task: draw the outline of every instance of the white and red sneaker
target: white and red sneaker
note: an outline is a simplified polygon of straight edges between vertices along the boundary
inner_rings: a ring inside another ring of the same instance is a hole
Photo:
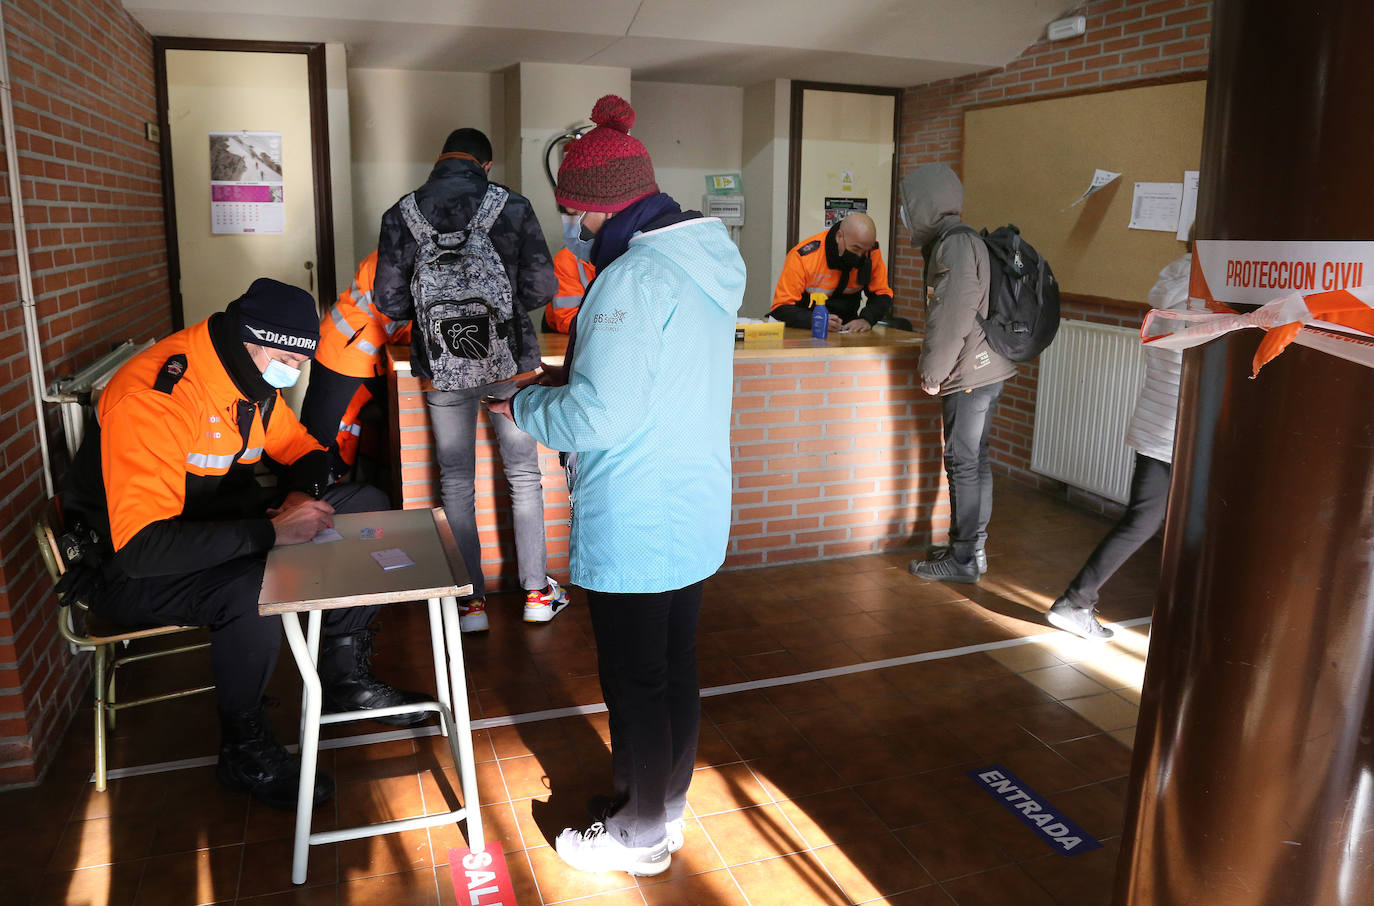
[[[489,629],[488,617],[485,611],[485,600],[478,598],[473,598],[458,601],[459,625],[460,633],[469,633],[484,632]]]
[[[546,577],[548,583],[544,589],[526,591],[523,618],[525,622],[538,623],[548,622],[569,605],[569,594],[551,577]]]

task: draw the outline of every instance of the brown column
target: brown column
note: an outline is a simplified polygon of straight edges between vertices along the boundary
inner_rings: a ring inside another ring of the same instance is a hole
[[[1331,906],[1374,902],[1374,369],[1295,345],[1250,381],[1250,359],[1261,335],[1253,331],[1224,338],[1186,356],[1163,567],[1142,698],[1125,832],[1113,899],[1116,906]],[[1303,3],[1215,0],[1197,237],[1206,240],[1374,240],[1374,53],[1374,3],[1357,0],[1309,0]]]

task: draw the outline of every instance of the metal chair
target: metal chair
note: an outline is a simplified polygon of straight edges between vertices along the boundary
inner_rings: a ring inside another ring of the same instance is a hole
[[[117,701],[116,678],[118,669],[132,663],[201,650],[210,647],[208,642],[118,656],[117,649],[122,645],[126,650],[132,641],[177,634],[198,629],[190,626],[164,626],[132,629],[111,624],[90,612],[86,602],[80,601],[73,604],[60,604],[58,616],[58,630],[76,651],[92,651],[94,656],[93,669],[95,756],[95,781],[97,791],[105,792],[107,784],[106,752],[107,748],[107,729],[115,729],[117,711],[138,706],[177,699],[214,690],[214,685],[202,686],[121,702]],[[48,500],[43,513],[35,525],[34,532],[41,556],[53,584],[57,584],[69,567],[57,540],[65,532],[59,496]]]

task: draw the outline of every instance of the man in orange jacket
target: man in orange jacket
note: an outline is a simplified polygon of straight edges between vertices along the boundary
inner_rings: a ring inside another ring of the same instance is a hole
[[[894,298],[887,281],[887,271],[878,247],[874,222],[867,214],[854,212],[827,230],[807,239],[788,252],[772,301],[770,315],[792,327],[809,329],[811,325],[810,294],[816,292],[826,294],[830,331],[863,332],[890,315]]]
[[[595,266],[590,263],[590,247],[593,241],[581,239],[581,218],[571,214],[560,207],[562,222],[562,231],[565,248],[554,255],[553,264],[558,283],[557,295],[547,304],[544,318],[546,329],[566,334],[570,332],[571,325],[577,314],[583,297],[596,272]]]
[[[309,385],[302,405],[301,420],[309,432],[330,451],[334,475],[344,473],[355,464],[361,426],[358,414],[370,399],[386,399],[385,380],[389,365],[384,347],[390,343],[409,343],[410,321],[393,321],[373,305],[372,298],[378,254],[375,250],[360,263],[351,285],[341,293],[333,306],[319,322],[320,342],[312,365]]]
[[[328,484],[327,452],[305,430],[278,391],[294,384],[319,339],[315,300],[302,289],[261,277],[223,312],[160,341],[122,366],[99,398],[96,425],[87,434],[73,464],[64,498],[68,520],[82,522],[98,534],[101,585],[90,603],[95,612],[122,625],[207,625],[222,734],[217,774],[222,785],[288,811],[295,807],[300,763],[278,744],[263,710],[262,697],[277,658],[282,632],[279,619],[257,614],[267,552],[274,546],[307,542],[332,523],[333,512],[368,512],[388,507],[384,494],[368,485]],[[376,606],[327,611],[319,662],[326,710],[339,711],[395,706],[429,698],[393,689],[370,673],[371,622]],[[267,500],[253,473],[265,455],[288,468],[284,495]],[[314,791],[317,804],[332,794],[332,781],[320,774]],[[395,726],[419,722],[407,715],[380,719]]]

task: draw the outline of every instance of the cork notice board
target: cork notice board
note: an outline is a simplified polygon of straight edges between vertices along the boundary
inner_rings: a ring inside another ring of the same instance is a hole
[[[1143,304],[1161,268],[1187,250],[1173,233],[1129,229],[1134,182],[1182,182],[1184,170],[1198,170],[1202,142],[1205,81],[1197,80],[1054,98],[1018,104],[969,109],[965,112],[963,178],[965,189],[964,221],[976,227],[993,227],[1012,222],[1051,263],[1063,293],[1101,297]],[[1068,207],[1088,188],[1096,168],[1122,173],[1118,179],[1077,206]]]

